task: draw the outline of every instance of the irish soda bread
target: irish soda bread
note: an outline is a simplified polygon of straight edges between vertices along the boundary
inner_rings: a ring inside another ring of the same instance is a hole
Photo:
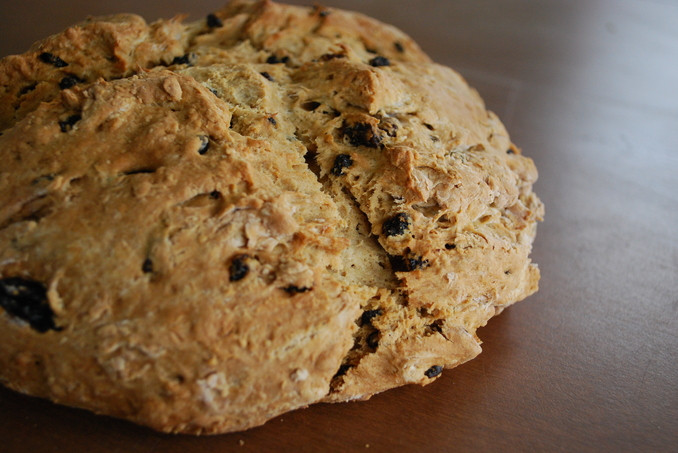
[[[499,120],[456,72],[434,63],[402,32],[359,14],[321,7],[304,8],[259,1],[237,0],[199,21],[185,25],[180,17],[148,24],[135,14],[90,19],[34,45],[27,53],[0,61],[0,383],[18,391],[129,420],[168,432],[215,433],[247,429],[281,413],[316,402],[357,400],[407,383],[425,384],[481,352],[475,330],[507,306],[536,291],[539,273],[528,257],[543,207],[530,188],[538,175],[532,161],[522,156]]]

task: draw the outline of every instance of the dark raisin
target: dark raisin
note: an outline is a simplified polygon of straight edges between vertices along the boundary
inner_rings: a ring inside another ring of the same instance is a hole
[[[368,346],[373,349],[377,349],[379,342],[379,331],[374,331],[368,336],[366,341]]]
[[[436,365],[431,367],[427,370],[425,372],[426,377],[431,378],[435,377],[441,374],[444,367]]]
[[[403,53],[405,52],[405,49],[401,42],[396,42],[395,41],[394,46],[398,52]]]
[[[201,142],[199,150],[198,148],[198,152],[201,156],[202,155],[206,154],[209,149],[210,145],[210,140],[208,136],[204,135],[199,137]]]
[[[41,333],[51,330],[58,331],[62,329],[55,326],[53,318],[54,314],[47,300],[47,292],[45,286],[41,283],[17,277],[13,277],[0,280],[0,306],[6,310],[8,314],[24,320],[35,330]]]
[[[302,108],[307,111],[315,111],[321,104],[321,103],[314,101],[309,101],[302,104],[301,105]]]
[[[377,56],[377,57],[372,58],[369,62],[370,65],[374,67],[389,66],[390,66],[390,61],[385,57],[381,56]]]
[[[221,192],[215,190],[211,192],[210,193],[209,195],[211,199],[216,200],[220,199],[222,195],[221,196]]]
[[[330,61],[336,59],[341,59],[346,58],[346,54],[334,53],[332,54],[325,54],[320,57],[320,60],[324,62]]]
[[[424,269],[429,266],[429,264],[428,260],[423,260],[421,256],[417,258],[407,258],[406,261],[408,268],[409,271],[420,270]]]
[[[211,93],[218,97],[219,96],[217,90],[216,90],[212,88],[208,88]]]
[[[510,275],[511,274],[511,270],[508,270],[504,271],[505,276],[506,275]]]
[[[230,275],[229,280],[233,282],[241,280],[247,275],[250,269],[246,262],[250,255],[242,254],[240,255],[236,255],[232,260],[229,269]]]
[[[173,59],[171,63],[173,65],[192,65],[192,61],[196,55],[192,54],[188,54],[188,53],[182,56],[178,56]]]
[[[335,176],[339,176],[344,175],[344,168],[348,168],[353,165],[353,161],[350,155],[346,154],[341,154],[336,156],[333,167],[331,170],[331,174]]]
[[[277,64],[286,63],[289,61],[289,57],[285,56],[281,58],[279,58],[275,55],[271,55],[271,56],[267,58],[266,63],[271,64]]]
[[[59,124],[61,132],[67,132],[72,129],[75,124],[82,119],[81,115],[79,114],[75,114],[70,116],[65,120],[61,121],[59,121]]]
[[[391,267],[394,272],[410,272],[416,270],[421,270],[426,268],[429,264],[428,260],[423,260],[422,257],[410,258],[412,257],[405,257],[397,255],[389,255],[389,259]]]
[[[319,5],[314,5],[313,8],[313,13],[315,13],[319,15],[319,17],[326,17],[331,14],[331,11]]]
[[[273,82],[275,81],[273,77],[267,72],[261,72],[260,74],[265,78],[270,81]]]
[[[143,263],[142,266],[142,272],[147,273],[152,273],[153,271],[153,263],[151,259],[150,258],[146,258]]]
[[[275,118],[273,117],[269,117],[267,118],[270,123],[274,126],[278,125],[277,124],[277,122]]]
[[[30,85],[28,85],[20,89],[19,93],[19,96],[22,96],[34,90],[37,86],[37,82]]]
[[[313,289],[309,287],[298,287],[294,285],[290,285],[284,288],[283,289],[289,294],[293,294],[304,293],[309,291]]]
[[[515,151],[511,148],[507,150],[506,153],[509,154],[515,154]]]
[[[356,123],[350,126],[344,125],[342,132],[343,136],[348,138],[349,142],[352,146],[363,146],[371,148],[376,148],[382,143],[382,134],[376,133],[372,125],[365,123]]]
[[[388,219],[383,223],[382,227],[382,231],[384,235],[389,236],[396,236],[404,234],[408,230],[410,226],[410,218],[408,214],[404,213],[399,213],[394,216]]]
[[[368,310],[364,311],[361,316],[361,325],[371,324],[372,319],[378,316],[381,316],[383,313],[382,309],[378,308],[380,309]]]
[[[445,247],[448,250],[452,250],[456,248],[456,244],[453,244],[447,243],[446,242]]]
[[[83,82],[83,80],[76,76],[71,74],[70,74],[61,79],[59,83],[59,87],[63,90],[71,88],[77,84]]]
[[[221,19],[214,14],[212,13],[211,13],[207,15],[206,22],[208,27],[211,28],[218,28],[223,27],[223,23]]]
[[[48,52],[42,52],[38,57],[41,61],[45,63],[50,64],[58,68],[65,67],[69,65],[65,61],[58,57]]]

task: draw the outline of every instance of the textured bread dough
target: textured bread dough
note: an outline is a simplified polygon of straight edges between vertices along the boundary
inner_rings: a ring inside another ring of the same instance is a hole
[[[530,189],[537,176],[535,167],[512,142],[500,121],[456,72],[431,62],[412,40],[398,30],[361,15],[328,8],[308,8],[238,0],[198,22],[184,25],[179,18],[150,24],[133,15],[93,19],[35,45],[27,54],[1,59],[0,173],[0,382],[19,391],[172,432],[217,433],[254,427],[281,413],[319,401],[366,399],[376,393],[408,383],[429,384],[446,368],[461,364],[481,352],[476,330],[504,308],[536,291],[540,273],[528,256],[544,207]],[[70,73],[78,83],[59,85]]]
[[[35,44],[26,54],[7,56],[0,61],[0,130],[10,127],[36,108],[40,103],[54,99],[62,89],[93,82],[100,78],[108,80],[130,76],[141,69],[169,63],[185,53],[187,35],[179,18],[147,25],[143,18],[129,13],[115,16],[92,18]]]

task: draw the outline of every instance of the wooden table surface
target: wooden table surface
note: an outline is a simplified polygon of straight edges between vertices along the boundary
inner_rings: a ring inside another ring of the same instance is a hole
[[[387,0],[335,0],[329,5],[362,11],[406,30],[438,61],[460,70],[504,121],[515,142],[535,161],[541,175],[535,189],[546,205],[546,221],[540,225],[533,257],[542,270],[541,291],[506,311],[479,331],[484,351],[477,359],[445,374],[429,387],[406,387],[375,396],[367,402],[315,406],[284,415],[248,432],[202,438],[162,435],[123,421],[94,415],[0,389],[0,452],[96,452],[349,451],[430,452],[459,451],[678,452],[678,2],[667,0],[578,0],[574,1],[485,0],[425,1]],[[183,11],[199,17],[221,5],[218,0],[115,1],[24,1],[3,3],[0,14],[0,56],[23,51],[35,40],[60,30],[90,14],[137,12],[151,20]]]

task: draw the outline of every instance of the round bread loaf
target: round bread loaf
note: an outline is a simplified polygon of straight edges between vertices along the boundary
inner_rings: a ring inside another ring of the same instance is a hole
[[[475,330],[507,306],[536,291],[539,273],[528,257],[543,207],[530,188],[538,175],[531,160],[522,156],[499,120],[456,72],[434,63],[402,32],[359,14],[328,8],[302,8],[261,1],[237,0],[191,25],[176,19],[149,24],[133,14],[91,19],[34,45],[29,52],[0,61],[0,383],[18,391],[129,420],[167,432],[218,433],[250,428],[282,413],[317,402],[362,399],[402,384],[429,384],[446,368],[461,364],[481,352]]]

